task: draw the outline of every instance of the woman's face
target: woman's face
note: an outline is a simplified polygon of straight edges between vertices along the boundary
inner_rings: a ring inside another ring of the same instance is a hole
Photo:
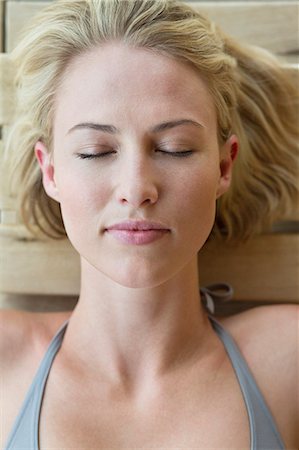
[[[56,98],[56,108],[53,132],[53,168],[42,143],[36,143],[35,151],[43,172],[43,184],[49,196],[60,202],[65,228],[71,242],[80,255],[98,270],[122,285],[133,287],[145,287],[158,284],[168,279],[197,257],[197,253],[207,239],[214,222],[216,200],[229,186],[231,165],[230,142],[220,150],[217,141],[216,112],[206,85],[195,70],[181,62],[156,54],[144,49],[133,49],[119,43],[111,43],[74,58],[65,73],[63,81]],[[104,229],[112,225],[129,219],[141,219],[161,222],[170,230],[159,239],[147,244],[137,245],[122,243]],[[103,153],[107,155],[100,157],[80,158],[79,154],[96,156]],[[184,157],[174,153],[188,151]],[[183,120],[187,122],[179,124],[173,123]]]

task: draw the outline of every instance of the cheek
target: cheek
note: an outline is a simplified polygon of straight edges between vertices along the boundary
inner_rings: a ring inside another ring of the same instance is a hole
[[[217,165],[213,163],[209,164],[202,164],[190,171],[185,173],[181,180],[177,185],[176,194],[183,202],[184,208],[192,214],[195,209],[206,210],[213,209],[215,205],[219,176],[219,171]]]
[[[66,173],[60,178],[61,182],[56,184],[58,184],[61,212],[66,231],[70,239],[72,235],[81,236],[83,237],[89,234],[89,230],[93,234],[99,232],[100,222],[100,215],[101,211],[104,207],[108,193],[104,184],[94,181],[89,177],[85,179],[81,173],[80,177],[73,174],[69,177]]]
[[[218,184],[218,170],[216,165],[205,165],[205,169],[201,170],[200,168],[192,173],[182,181],[181,188],[176,191],[175,196],[179,214],[178,219],[185,229],[187,234],[190,233],[190,236],[194,236],[195,242],[197,239],[199,244],[202,244],[208,236],[214,224],[216,209],[216,196]]]

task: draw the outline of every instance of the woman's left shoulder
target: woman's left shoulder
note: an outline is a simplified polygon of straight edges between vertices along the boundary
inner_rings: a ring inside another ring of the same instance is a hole
[[[278,304],[280,305],[259,306],[238,314],[219,320],[225,329],[231,334],[250,366],[262,379],[270,377],[274,383],[273,376],[275,373],[275,384],[281,382],[287,388],[293,386],[294,390],[297,383],[298,345],[299,309],[299,305],[291,304]]]
[[[288,448],[297,448],[298,443],[297,428],[297,420],[299,412],[297,393],[298,387],[298,371],[299,349],[298,335],[299,327],[299,305],[291,304],[278,304],[280,305],[259,306],[238,314],[218,320],[235,340],[257,383],[276,421]]]
[[[293,304],[279,304],[275,305],[260,306],[249,309],[241,313],[226,317],[219,320],[228,331],[236,335],[242,341],[238,344],[251,345],[257,344],[262,345],[267,350],[276,345],[282,349],[284,348],[289,351],[293,348],[293,352],[297,349],[298,340],[299,310],[299,305]]]

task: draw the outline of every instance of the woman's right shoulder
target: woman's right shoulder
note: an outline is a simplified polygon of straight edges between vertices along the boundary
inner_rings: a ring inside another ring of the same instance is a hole
[[[30,335],[31,323],[31,313],[29,312],[17,310],[0,310],[0,357],[2,362],[1,366],[3,370],[9,365],[13,365],[14,362],[23,351]]]
[[[44,313],[19,310],[2,310],[0,312],[0,378],[2,390],[1,406],[0,411],[0,423],[5,424],[0,431],[0,448],[3,448],[12,427],[37,370],[50,342],[60,325],[66,320],[68,313]]]
[[[68,313],[43,313],[9,309],[7,310],[0,310],[0,356],[2,371],[6,369],[10,370],[24,358],[29,353],[32,357],[34,353],[37,358],[41,357],[46,350],[59,324],[63,322]]]

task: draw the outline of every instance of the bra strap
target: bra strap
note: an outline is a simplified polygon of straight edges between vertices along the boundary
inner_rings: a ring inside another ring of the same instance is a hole
[[[233,289],[231,285],[227,283],[215,283],[200,288],[201,299],[203,303],[206,308],[211,314],[215,314],[215,304],[222,302],[226,302],[232,299],[234,293]]]

